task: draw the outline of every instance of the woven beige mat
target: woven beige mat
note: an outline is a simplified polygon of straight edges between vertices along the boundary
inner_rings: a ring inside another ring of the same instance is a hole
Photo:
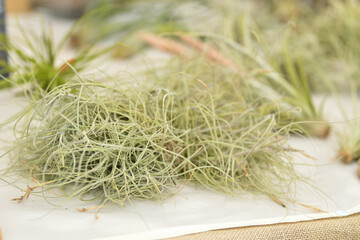
[[[331,240],[349,239],[360,240],[360,213],[345,217],[331,218],[293,223],[286,223],[270,225],[255,226],[235,228],[211,231],[196,234],[181,236],[182,237],[171,238],[171,240],[204,240],[227,239],[248,239],[271,240],[280,240],[285,239],[298,240],[302,239]]]

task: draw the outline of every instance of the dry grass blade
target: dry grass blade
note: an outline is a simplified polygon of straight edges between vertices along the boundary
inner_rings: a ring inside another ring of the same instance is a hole
[[[304,204],[300,203],[297,203],[297,204],[310,209],[318,213],[327,213],[327,212],[314,206]]]

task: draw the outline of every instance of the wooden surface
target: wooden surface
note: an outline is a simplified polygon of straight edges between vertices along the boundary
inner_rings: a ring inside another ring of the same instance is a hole
[[[265,240],[284,240],[288,239],[297,240],[313,239],[320,240],[345,239],[357,240],[360,239],[360,213],[345,217],[329,218],[317,220],[297,222],[295,223],[286,223],[269,225],[244,227],[211,231],[168,239],[169,240],[208,240],[225,239],[229,240],[234,239]]]
[[[31,8],[31,4],[30,0],[6,0],[6,6],[7,12],[13,13],[16,12],[26,12],[30,10]]]

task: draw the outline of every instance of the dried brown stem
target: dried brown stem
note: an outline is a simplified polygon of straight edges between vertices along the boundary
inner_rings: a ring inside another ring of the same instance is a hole
[[[97,210],[101,209],[105,207],[105,205],[101,206],[96,206],[87,208],[77,209],[76,210],[80,212],[85,212],[93,210]]]
[[[67,64],[71,64],[72,65],[75,61],[75,59],[73,58],[71,59],[70,59],[65,63],[62,64],[59,69],[60,71],[60,72],[64,73],[65,72],[69,69],[69,65]]]
[[[284,203],[275,197],[271,195],[268,196],[276,203],[285,208],[286,206]]]
[[[296,202],[296,204],[300,205],[306,208],[308,208],[318,213],[326,213],[326,211],[325,211],[313,206],[300,203]]]
[[[343,150],[338,150],[338,155],[337,155],[339,159],[341,159],[344,163],[348,164],[353,161],[353,157],[352,154],[347,151]]]
[[[139,38],[150,45],[154,46],[154,47],[170,53],[173,54],[186,58],[190,58],[190,52],[187,47],[180,43],[176,41],[167,38],[161,37],[151,33],[145,32],[139,32],[138,35]]]
[[[188,35],[180,35],[181,39],[185,42],[199,51],[205,53],[206,57],[210,60],[216,62],[233,70],[238,71],[239,71],[239,67],[233,62],[229,59],[227,58],[216,49],[205,44],[199,40]]]

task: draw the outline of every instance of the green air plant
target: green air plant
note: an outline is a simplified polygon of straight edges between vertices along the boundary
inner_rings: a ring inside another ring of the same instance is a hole
[[[146,42],[158,48],[180,56],[187,61],[194,56],[186,48],[185,43],[196,49],[196,51],[200,51],[200,55],[218,65],[223,67],[224,74],[224,78],[228,77],[235,73],[239,82],[243,82],[245,78],[258,89],[257,98],[268,98],[277,99],[278,103],[265,114],[269,114],[272,111],[279,112],[277,107],[281,108],[280,126],[285,126],[294,121],[299,123],[294,125],[312,135],[327,138],[329,131],[329,126],[324,120],[321,114],[322,110],[315,107],[313,101],[308,78],[303,68],[301,59],[294,59],[286,44],[284,44],[282,60],[285,64],[282,70],[277,71],[267,60],[261,50],[246,47],[235,41],[215,34],[201,33],[197,35],[202,36],[202,42],[199,38],[184,34],[180,34],[180,38],[183,42],[175,42],[166,38],[147,33],[146,37],[142,37]],[[219,79],[216,89],[223,88],[223,79]],[[231,84],[227,91],[232,92],[234,88]],[[241,79],[240,75],[246,76]],[[297,111],[289,111],[291,110],[298,109]]]
[[[345,130],[337,132],[337,137],[339,146],[338,153],[338,157],[345,163],[350,163],[354,161],[359,161],[358,175],[360,176],[360,132],[359,107],[358,103],[359,99],[359,96],[357,92],[357,86],[354,80],[350,79],[349,80],[350,95],[352,100],[353,114],[356,119],[350,119],[349,116],[342,107],[342,111],[343,115],[348,122]],[[338,93],[334,90],[334,94],[338,97]]]
[[[263,23],[269,19],[254,16],[254,21],[245,13],[239,14],[238,9],[247,8],[234,1],[226,1],[219,3],[208,1],[207,11],[213,13],[213,19],[217,19],[221,24],[211,24],[211,29],[205,28],[198,34],[199,30],[194,27],[185,24],[182,32],[174,33],[163,31],[143,32],[137,34],[138,38],[149,44],[166,51],[179,56],[187,61],[192,58],[200,55],[214,62],[237,72],[250,69],[251,74],[257,74],[257,78],[262,80],[255,83],[267,87],[267,93],[272,92],[268,97],[278,98],[285,112],[282,117],[282,126],[294,121],[307,123],[297,125],[312,135],[322,137],[327,137],[329,130],[329,125],[324,121],[321,108],[315,107],[312,97],[312,92],[320,78],[313,74],[315,67],[313,66],[315,53],[305,54],[302,50],[311,46],[316,49],[311,38],[312,34],[307,34],[304,41],[300,41],[299,47],[293,45],[291,41],[297,36],[304,32],[314,13],[305,3],[301,15],[301,20],[296,29],[296,34],[289,34],[288,30],[266,30],[269,26]],[[301,112],[289,112],[289,108],[301,110]],[[273,31],[277,33],[276,40],[272,41]],[[269,17],[271,22],[277,22],[276,18]],[[253,16],[253,10],[250,6],[249,15]],[[163,33],[166,37],[159,36],[155,33]],[[205,23],[200,21],[195,21],[201,25]],[[224,44],[223,38],[227,42],[231,44]],[[279,27],[286,25],[278,23]],[[195,35],[200,35],[199,39]],[[276,29],[276,27],[269,28]]]
[[[286,101],[291,105],[300,107],[301,113],[296,115],[294,121],[313,121],[315,122],[306,123],[302,125],[310,134],[326,138],[328,136],[330,128],[328,123],[325,123],[322,113],[322,106],[316,107],[313,100],[312,81],[313,76],[309,73],[308,64],[314,64],[315,66],[314,60],[309,60],[309,56],[298,51],[302,50],[296,47],[290,48],[288,41],[292,38],[285,37],[281,55],[277,55],[278,58],[272,63],[281,77],[287,81],[293,90],[293,93],[289,92],[285,93]],[[277,88],[277,83],[275,83],[274,88]]]
[[[287,128],[277,130],[277,124],[275,115],[264,116],[258,113],[258,104],[247,105],[245,100],[238,95],[232,99],[224,100],[224,95],[215,93],[214,85],[207,86],[203,75],[180,74],[166,80],[173,83],[164,85],[174,89],[179,97],[182,115],[178,122],[174,122],[174,126],[181,126],[184,130],[193,129],[184,134],[184,141],[188,143],[190,147],[185,155],[197,154],[191,158],[191,162],[196,168],[192,165],[186,165],[189,172],[188,176],[194,182],[199,183],[211,189],[215,189],[233,194],[238,192],[248,191],[264,193],[274,198],[279,198],[283,189],[289,189],[289,182],[293,182],[297,178],[293,171],[291,162],[277,161],[283,158],[288,158],[287,154],[291,152],[291,148],[284,146],[288,132]],[[261,178],[262,174],[270,174],[265,182]],[[191,104],[184,104],[186,99]],[[275,154],[278,148],[280,155]],[[274,187],[278,183],[280,188]],[[278,174],[276,169],[283,173]],[[266,173],[266,169],[272,169]]]
[[[360,40],[360,5],[359,1],[347,0],[342,1],[338,0],[331,0],[326,8],[315,18],[313,26],[311,30],[316,37],[318,42],[317,47],[319,50],[314,57],[318,62],[313,72],[323,81],[318,81],[324,83],[337,98],[339,98],[339,93],[343,90],[346,94],[349,92],[352,99],[353,111],[353,115],[356,119],[351,120],[348,114],[343,110],[344,117],[349,122],[346,129],[337,133],[339,145],[338,157],[347,163],[359,160],[360,154],[360,139],[358,113],[358,97],[359,81],[360,77],[358,69],[360,56],[360,48],[358,43]]]
[[[8,176],[19,175],[34,180],[34,186],[28,188],[20,201],[32,194],[42,194],[55,191],[59,195],[65,197],[78,197],[85,200],[97,200],[102,204],[110,202],[122,205],[131,200],[140,199],[163,200],[181,190],[186,183],[198,184],[210,189],[235,195],[246,192],[266,194],[273,199],[288,199],[293,185],[301,178],[295,173],[292,158],[292,149],[286,145],[289,127],[278,128],[275,115],[258,114],[257,104],[247,104],[245,100],[226,103],[211,93],[202,80],[193,75],[188,76],[180,72],[169,76],[169,81],[174,80],[173,85],[162,86],[163,80],[150,77],[146,83],[135,86],[123,80],[114,80],[110,87],[94,82],[81,82],[59,86],[30,108],[30,116],[24,115],[15,127],[19,133],[12,149],[9,154],[11,161],[7,172]]]
[[[10,77],[1,82],[0,88],[3,88],[27,84],[33,90],[37,90],[41,92],[48,92],[60,85],[64,84],[77,78],[75,73],[70,68],[70,64],[80,72],[87,68],[90,62],[103,55],[111,48],[94,50],[92,45],[79,49],[72,58],[60,64],[59,55],[64,49],[70,35],[77,23],[69,31],[61,40],[56,47],[52,35],[48,30],[43,29],[41,34],[37,35],[30,30],[26,32],[19,24],[18,28],[21,34],[21,39],[17,41],[2,39],[3,45],[8,52],[10,57],[10,63],[1,62],[3,70],[10,73]]]
[[[359,132],[360,125],[360,121],[357,119],[353,120],[351,120],[347,125],[348,129],[347,130],[340,133],[338,133],[338,140],[339,144],[338,157],[345,163],[350,163],[356,161],[360,162],[359,160],[360,158],[360,130]],[[359,167],[358,174],[360,177],[360,164],[359,162]]]
[[[174,162],[181,146],[180,139],[172,133],[169,124],[173,119],[166,120],[168,112],[172,109],[168,109],[167,102],[162,102],[168,93],[160,91],[152,93],[148,92],[123,90],[89,82],[62,86],[47,95],[34,107],[33,114],[15,143],[16,149],[10,156],[12,160],[10,169],[17,173],[32,179],[37,184],[30,190],[36,192],[36,187],[40,191],[61,190],[61,196],[68,197],[92,198],[101,202],[114,202],[120,204],[132,199],[162,199],[176,190],[176,168]],[[180,146],[173,150],[168,150],[172,144]],[[153,106],[152,110],[147,106]]]
[[[276,71],[261,52],[257,53],[252,50],[248,49],[240,44],[230,40],[225,40],[230,47],[244,56],[249,58],[262,69],[266,70],[259,74],[267,80],[274,92],[280,96],[280,101],[286,105],[286,104],[291,107],[299,108],[300,112],[288,115],[289,117],[284,116],[283,119],[298,122],[304,122],[304,124],[299,123],[299,127],[306,131],[308,134],[326,138],[329,133],[329,126],[323,118],[321,109],[316,108],[313,101],[309,80],[305,71],[304,72],[303,64],[301,59],[294,59],[291,49],[290,51],[285,43],[283,49],[283,61],[284,63],[282,71]]]

